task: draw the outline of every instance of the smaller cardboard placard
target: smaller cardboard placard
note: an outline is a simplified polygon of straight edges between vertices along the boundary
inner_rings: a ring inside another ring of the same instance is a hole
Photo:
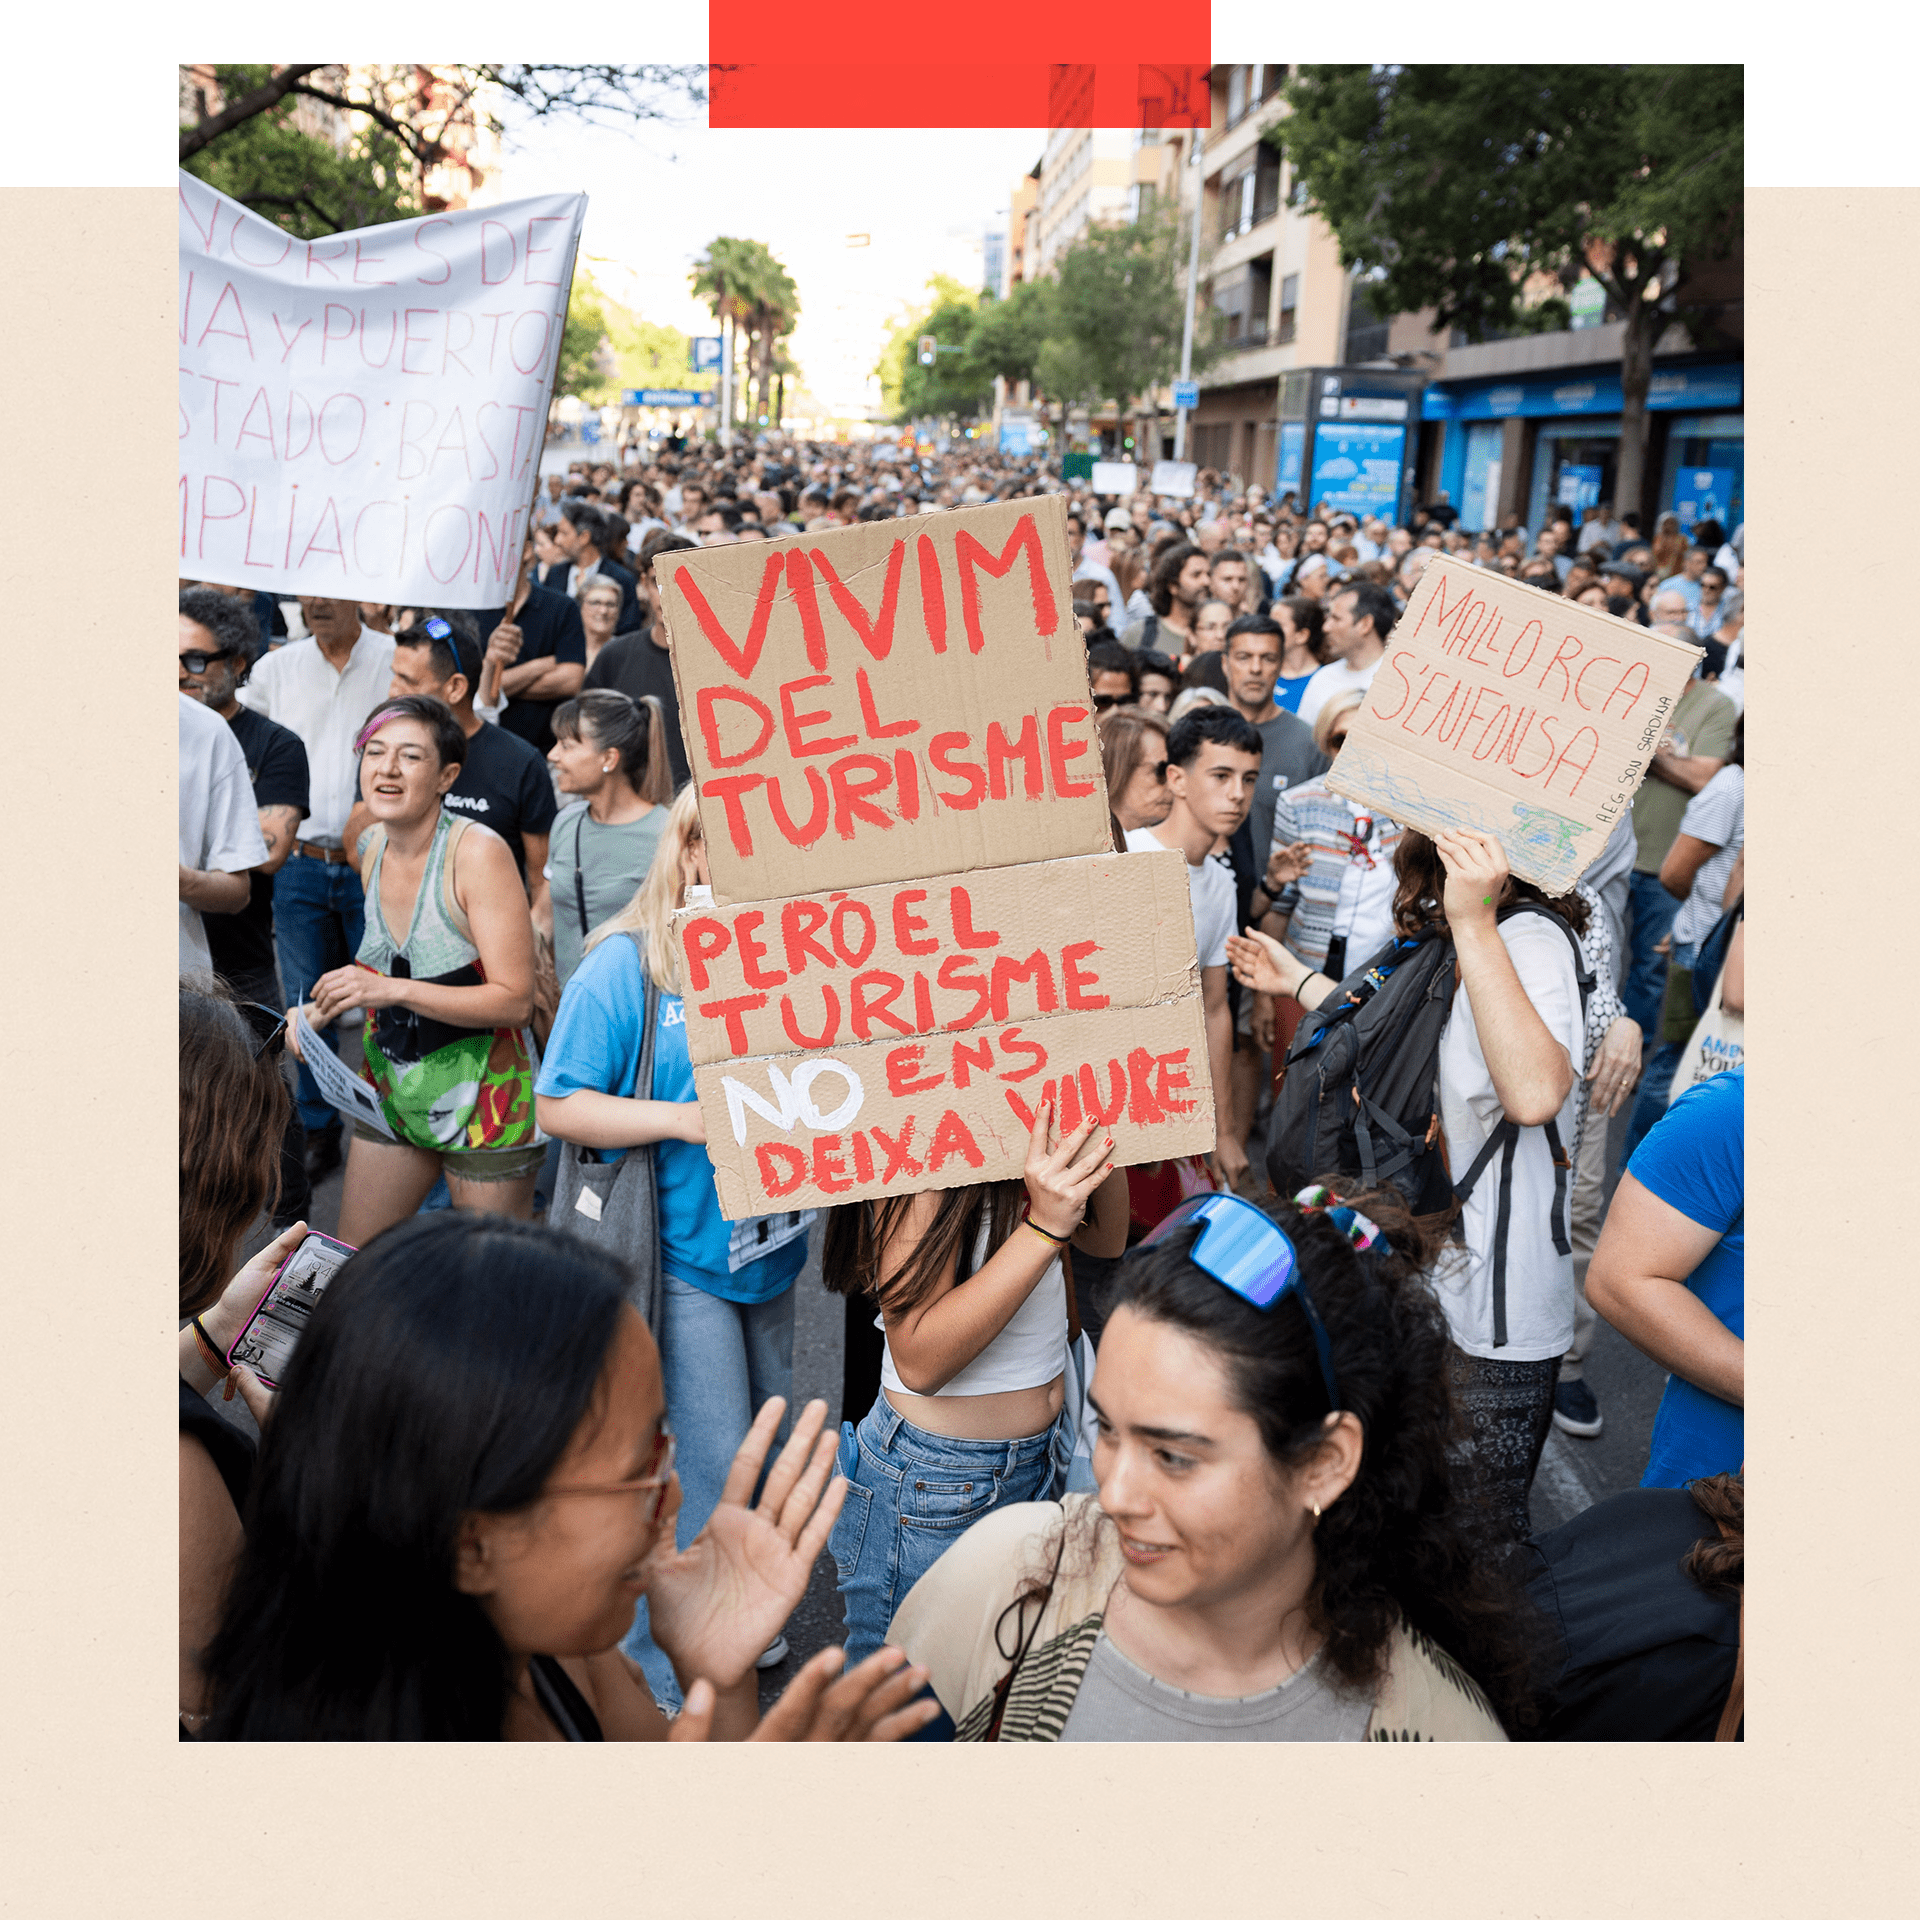
[[[1190,891],[1184,858],[1170,852],[1092,856],[725,907],[688,908],[677,915],[689,1054],[694,1064],[952,1031],[1029,1015],[1101,1011],[1110,1006],[1140,1006],[1194,992],[1198,983]]]
[[[1436,553],[1392,632],[1390,643],[1327,785],[1425,834],[1468,827],[1500,839],[1513,873],[1554,895],[1569,892],[1629,808],[1703,649]]]
[[[1138,470],[1136,463],[1128,461],[1095,461],[1092,467],[1090,485],[1094,493],[1104,495],[1130,495],[1137,490]]]
[[[1177,852],[1083,857],[744,905],[690,909],[677,916],[689,1048],[724,1215],[733,1220],[777,1210],[1019,1176],[1038,1100],[1053,1094],[1066,1131],[1089,1111],[1114,1132],[1117,1165],[1210,1150],[1215,1142],[1209,1067],[1187,868]]]
[[[1204,1011],[1199,990],[1152,1006],[1061,1016],[820,1052],[696,1066],[695,1077],[722,1214],[731,1221],[776,1211],[1022,1177],[1036,1106],[1051,1095],[1058,1101],[1058,1123],[1069,1130],[1090,1110],[1116,1141],[1114,1164],[1125,1165],[1213,1150],[1215,1135]]]
[[[1194,495],[1197,467],[1195,463],[1167,461],[1163,460],[1155,463],[1151,474],[1150,489],[1156,496],[1176,498],[1190,498]]]

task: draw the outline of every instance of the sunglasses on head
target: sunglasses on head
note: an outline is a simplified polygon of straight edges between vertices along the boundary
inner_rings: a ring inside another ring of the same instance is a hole
[[[179,656],[181,665],[191,674],[197,675],[205,672],[209,666],[215,662],[236,657],[237,650],[229,647],[210,652],[205,650],[195,649],[182,651]]]
[[[265,1016],[269,1029],[254,1049],[253,1059],[256,1064],[265,1056],[270,1054],[276,1057],[284,1048],[285,1038],[290,1016],[286,1013],[261,1003],[241,1003],[242,1012]]]
[[[1196,1221],[1200,1229],[1186,1256],[1218,1282],[1256,1308],[1267,1311],[1289,1295],[1297,1299],[1311,1331],[1331,1409],[1341,1410],[1329,1338],[1300,1276],[1297,1252],[1289,1236],[1262,1209],[1236,1195],[1220,1193],[1197,1196],[1179,1204],[1138,1245],[1149,1248]]]

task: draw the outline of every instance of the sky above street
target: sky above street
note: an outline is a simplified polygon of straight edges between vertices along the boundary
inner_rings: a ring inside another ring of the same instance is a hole
[[[833,411],[854,411],[879,398],[868,376],[900,309],[919,303],[930,274],[944,271],[971,287],[981,280],[983,235],[1006,230],[1010,189],[1041,153],[1043,133],[1017,130],[711,130],[693,119],[617,131],[535,123],[509,125],[499,186],[504,198],[585,189],[590,199],[580,259],[607,293],[648,319],[700,335],[718,332],[710,313],[692,299],[687,281],[694,262],[716,235],[763,240],[786,266],[800,289],[803,314],[789,347],[810,392]],[[870,234],[869,246],[848,246],[849,234]]]

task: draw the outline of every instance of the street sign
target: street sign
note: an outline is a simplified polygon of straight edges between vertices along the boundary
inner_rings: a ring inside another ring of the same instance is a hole
[[[714,404],[713,393],[686,389],[663,389],[629,389],[624,391],[623,404],[630,406],[669,407],[688,407]]]
[[[1197,407],[1199,395],[1198,382],[1193,380],[1184,380],[1173,383],[1173,402],[1176,409],[1190,410]]]
[[[719,336],[711,337],[694,337],[689,340],[690,356],[690,371],[697,373],[719,371],[722,364],[723,343]]]

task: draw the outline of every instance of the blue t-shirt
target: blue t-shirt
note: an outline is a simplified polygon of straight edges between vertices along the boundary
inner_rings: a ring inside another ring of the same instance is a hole
[[[1291,678],[1283,676],[1276,680],[1272,697],[1276,704],[1286,711],[1297,716],[1301,697],[1317,669],[1317,665],[1306,674]]]
[[[636,942],[616,933],[590,951],[567,981],[536,1083],[536,1093],[559,1098],[585,1089],[631,1097],[640,1060],[645,982]],[[683,1141],[659,1141],[655,1149],[663,1271],[711,1295],[745,1305],[773,1299],[790,1287],[806,1259],[805,1235],[732,1273],[727,1266],[732,1228],[720,1212],[711,1163],[703,1146]],[[688,1103],[696,1097],[680,997],[663,993],[659,996],[651,1099]],[[601,1150],[602,1162],[618,1161],[622,1150]]]
[[[1687,1286],[1730,1331],[1744,1340],[1744,1068],[1718,1074],[1688,1089],[1644,1138],[1628,1167],[1646,1189],[1696,1223],[1721,1233],[1720,1240],[1688,1278]],[[1670,1375],[1655,1421],[1643,1487],[1679,1487],[1690,1479],[1740,1470],[1745,1456],[1743,1410],[1678,1377]]]

